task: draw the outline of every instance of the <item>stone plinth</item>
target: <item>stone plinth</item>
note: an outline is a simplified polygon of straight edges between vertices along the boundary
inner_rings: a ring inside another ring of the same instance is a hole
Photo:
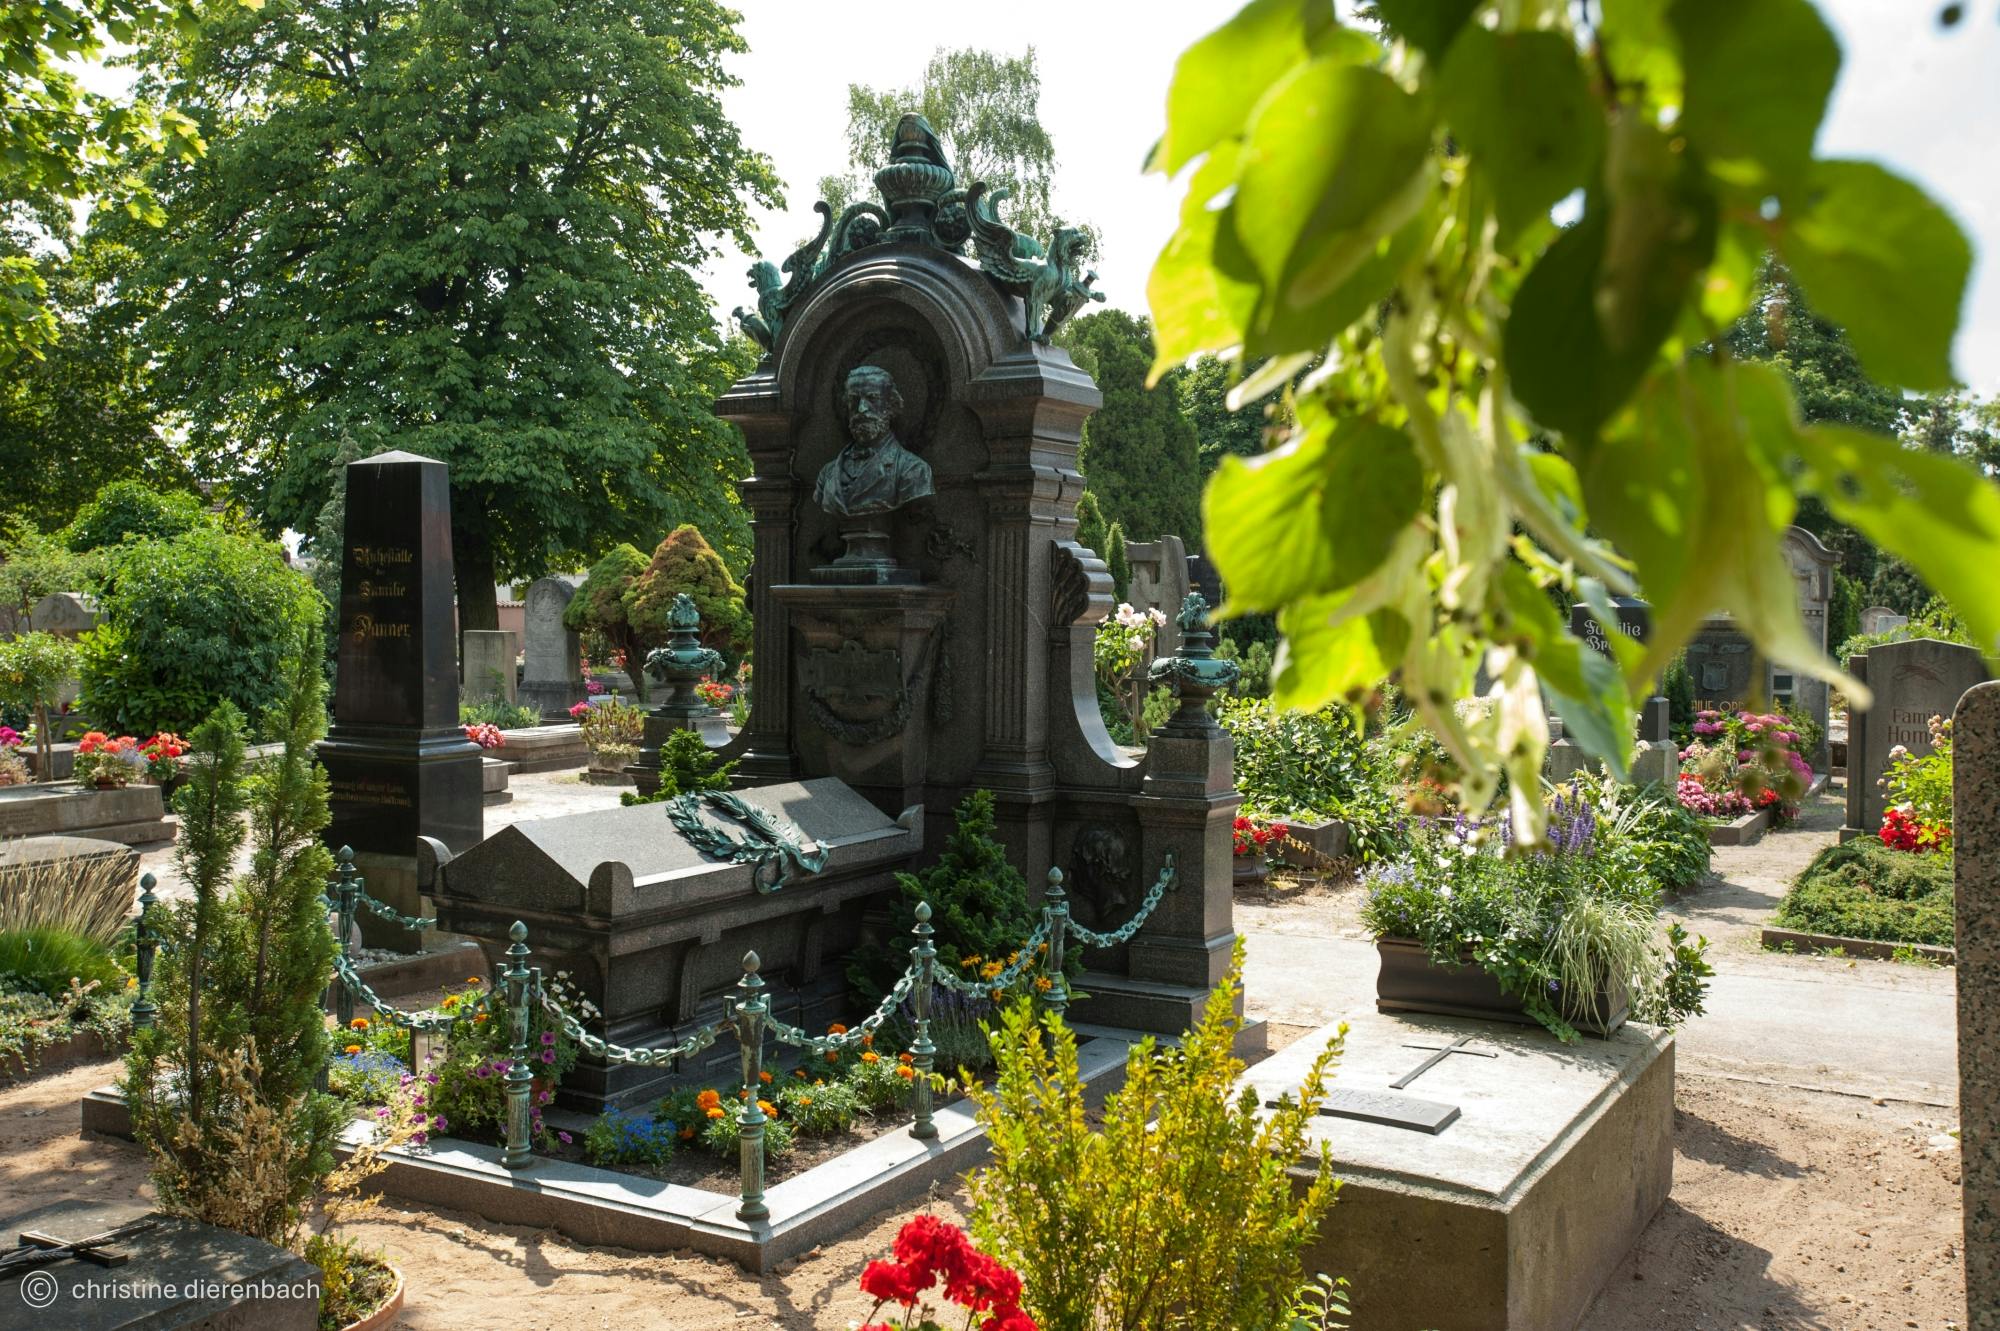
[[[49,1264],[7,1282],[5,1325],[48,1331],[240,1331],[314,1331],[318,1324],[321,1272],[305,1259],[274,1245],[196,1221],[160,1215],[155,1227],[120,1242],[116,1250],[129,1259],[114,1269],[74,1260]],[[154,1215],[149,1205],[132,1202],[65,1201],[21,1213],[0,1222],[10,1244],[18,1233],[32,1229],[67,1239],[99,1234]],[[44,1306],[32,1296],[52,1279],[54,1297]]]
[[[547,720],[565,720],[569,707],[586,697],[586,686],[582,677],[579,635],[564,624],[564,615],[576,589],[561,578],[545,577],[532,582],[525,593],[523,608],[524,632],[523,669],[518,695],[521,704],[538,707]]]
[[[1973,647],[1932,639],[1913,639],[1876,646],[1849,659],[1847,668],[1874,693],[1873,704],[1865,713],[1851,707],[1847,773],[1847,813],[1840,839],[1877,835],[1887,803],[1887,792],[1879,783],[1897,745],[1920,757],[1932,751],[1929,723],[1932,717],[1950,718],[1965,692],[1988,677],[1984,658]]]
[[[349,464],[339,620],[338,671],[331,730],[318,751],[329,776],[332,820],[323,837],[330,847],[352,846],[371,895],[408,915],[426,915],[416,889],[415,853],[418,836],[431,837],[458,851],[471,848],[483,835],[481,750],[459,728],[448,476],[445,464],[406,453],[389,453]],[[362,930],[366,945],[414,952],[422,943],[416,935],[363,913]]]
[[[517,694],[516,656],[519,650],[516,635],[506,630],[467,630],[462,634],[463,655],[462,694],[469,702],[503,701],[510,704],[515,702]]]
[[[165,812],[161,787],[140,783],[117,789],[99,790],[66,781],[0,787],[0,837],[79,836],[131,845],[170,841],[176,836],[177,822]]]
[[[1340,1271],[1352,1284],[1354,1331],[1572,1331],[1603,1284],[1667,1198],[1672,1183],[1674,1043],[1666,1032],[1630,1024],[1611,1037],[1565,1046],[1542,1030],[1453,1018],[1362,1013],[1350,1016],[1346,1051],[1329,1086],[1336,1091],[1416,1099],[1460,1110],[1438,1134],[1347,1118],[1322,1117],[1322,1143],[1344,1185],[1304,1260],[1305,1271]],[[1241,1080],[1265,1102],[1295,1091],[1335,1026],[1304,1037],[1247,1071]],[[1452,1054],[1397,1093],[1390,1084],[1463,1035],[1486,1057]]]
[[[893,873],[911,866],[923,840],[921,811],[893,821],[836,779],[746,789],[741,796],[828,848],[826,868],[769,892],[758,888],[751,864],[712,860],[673,829],[665,804],[615,808],[513,824],[459,857],[437,852],[423,885],[437,900],[442,928],[478,940],[499,973],[512,923],[524,921],[535,961],[548,974],[567,970],[576,986],[604,1014],[592,1032],[626,1047],[671,1045],[688,1029],[719,1016],[724,998],[739,980],[745,951],[758,951],[777,1017],[812,1031],[846,1017],[844,958],[861,937],[863,911],[893,887]],[[589,1113],[658,1097],[676,1075],[725,1077],[738,1053],[726,1042],[686,1068],[637,1068],[584,1058],[566,1080],[558,1102]],[[703,816],[739,836],[743,829],[709,813]]]
[[[1983,683],[1969,690],[1957,704],[1953,730],[1953,776],[1960,1136],[1969,1331],[2000,1331],[2000,683]]]
[[[795,633],[793,664],[798,749],[806,770],[838,776],[889,814],[924,800],[924,780],[928,770],[934,679],[944,645],[942,627],[954,596],[949,588],[902,585],[844,586],[797,585],[773,588],[774,598],[786,609]]]

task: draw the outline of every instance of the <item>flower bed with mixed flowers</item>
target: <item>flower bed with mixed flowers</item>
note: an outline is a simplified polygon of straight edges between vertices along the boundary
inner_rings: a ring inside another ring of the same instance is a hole
[[[736,691],[731,684],[704,677],[695,687],[695,693],[708,707],[721,708],[729,704]]]
[[[1890,750],[1888,767],[1878,783],[1887,793],[1888,803],[1878,835],[1883,844],[1893,849],[1910,852],[1949,851],[1952,833],[1952,721],[1934,714],[1928,724],[1932,752],[1919,756],[1900,744]]]
[[[1705,818],[1727,820],[1768,808],[1775,827],[1795,820],[1814,773],[1799,749],[1800,736],[1794,722],[1783,714],[1701,710],[1692,725],[1694,739],[1682,752],[1678,795],[1683,807]]]
[[[135,779],[165,786],[173,784],[183,772],[181,760],[188,746],[176,733],[161,732],[143,741],[129,735],[114,737],[93,729],[79,739],[72,776],[78,783],[98,789],[117,789],[126,787]]]
[[[499,726],[491,723],[475,723],[462,726],[466,738],[477,745],[483,750],[494,750],[505,746],[505,736]]]
[[[371,1109],[383,1105],[385,1093],[407,1075],[421,1080],[417,1103],[433,1118],[428,1131],[497,1144],[504,1137],[506,1113],[504,1075],[511,1061],[508,1013],[503,996],[475,976],[444,996],[437,1009],[451,1019],[440,1040],[442,1047],[420,1066],[412,1066],[410,1033],[383,1021],[361,1015],[352,1019],[345,1043],[329,1062],[329,1088],[356,1106]],[[530,1136],[537,1147],[550,1148],[557,1139],[542,1117],[560,1078],[574,1066],[578,1046],[551,1024],[538,1004],[530,1012],[529,1063],[535,1075],[530,1101]],[[580,995],[564,992],[564,1005],[587,1015],[595,1011]]]
[[[28,783],[32,777],[24,759],[20,755],[19,750],[27,741],[27,737],[9,726],[0,723],[0,787]]]

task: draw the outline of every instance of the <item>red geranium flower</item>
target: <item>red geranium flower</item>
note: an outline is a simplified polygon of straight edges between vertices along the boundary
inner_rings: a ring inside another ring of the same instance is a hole
[[[917,1273],[899,1263],[876,1260],[868,1263],[860,1279],[860,1287],[863,1292],[883,1302],[894,1302],[906,1306],[914,1304],[920,1292],[934,1282],[934,1277],[925,1280],[920,1285]]]

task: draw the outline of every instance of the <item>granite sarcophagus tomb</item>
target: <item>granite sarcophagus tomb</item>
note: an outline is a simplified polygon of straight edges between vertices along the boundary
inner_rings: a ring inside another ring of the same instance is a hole
[[[842,960],[861,937],[864,911],[894,886],[894,872],[910,869],[924,842],[920,807],[893,820],[836,777],[743,789],[740,798],[788,824],[826,853],[823,868],[773,888],[771,871],[705,854],[675,830],[664,803],[624,807],[513,824],[459,856],[430,841],[419,856],[424,890],[436,900],[441,928],[479,940],[498,974],[514,920],[525,922],[535,965],[549,975],[567,971],[570,983],[602,1011],[590,1032],[625,1047],[660,1047],[721,1014],[748,950],[759,953],[776,1017],[812,1031],[849,1016]],[[687,1067],[663,1069],[609,1065],[586,1056],[565,1080],[557,1103],[586,1112],[645,1103],[681,1080],[716,1073],[737,1059],[734,1045],[726,1039]]]

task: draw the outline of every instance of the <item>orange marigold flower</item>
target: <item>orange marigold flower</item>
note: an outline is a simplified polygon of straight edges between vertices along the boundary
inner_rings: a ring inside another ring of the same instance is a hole
[[[865,1049],[869,1049],[873,1047],[874,1037],[871,1033],[863,1037],[861,1041],[861,1046]]]
[[[828,1028],[828,1035],[841,1035],[847,1033],[848,1028],[844,1025],[839,1023],[831,1023]]]
[[[871,1064],[879,1061],[880,1055],[872,1051],[866,1051],[861,1056],[861,1062]]]
[[[712,1088],[701,1090],[696,1099],[696,1106],[705,1110],[717,1107],[720,1103],[719,1092]]]
[[[829,1050],[824,1055],[825,1060],[830,1063],[838,1062],[839,1056],[838,1051]]]
[[[908,1065],[913,1063],[913,1055],[907,1052],[899,1054],[898,1059],[900,1063]]]
[[[763,1070],[759,1072],[759,1078],[760,1082],[767,1084],[773,1081],[773,1074],[767,1070]]]
[[[467,982],[469,985],[478,986],[484,983],[483,978],[478,976],[468,977]]]
[[[1045,976],[1035,978],[1034,985],[1038,992],[1048,992],[1053,986],[1052,978]]]
[[[716,1119],[720,1119],[724,1117],[725,1111],[719,1107],[708,1107],[705,1112],[707,1117],[712,1120]]]
[[[350,1055],[355,1055],[362,1052],[362,1046],[351,1044],[344,1047],[344,1053]]]
[[[351,1019],[349,1024],[351,1029],[360,1030],[367,1030],[370,1024],[367,1018],[358,1016]]]
[[[969,969],[976,967],[980,964],[981,958],[975,954],[966,956],[960,960],[959,965],[963,968]]]
[[[769,1102],[759,1098],[757,1103],[759,1110],[768,1116],[775,1117],[777,1114],[777,1108]]]
[[[807,1096],[801,1096],[798,1101],[799,1106],[802,1108],[811,1106],[813,1102],[812,1098]]]
[[[695,1129],[691,1126],[680,1128],[679,1135],[680,1140],[690,1140],[694,1138],[695,1134]]]
[[[478,1013],[474,1017],[475,1024],[484,1023],[489,1019],[489,1013],[483,1011]]]
[[[907,1081],[914,1079],[915,1073],[915,1068],[908,1066],[898,1066],[895,1070],[897,1075]]]

